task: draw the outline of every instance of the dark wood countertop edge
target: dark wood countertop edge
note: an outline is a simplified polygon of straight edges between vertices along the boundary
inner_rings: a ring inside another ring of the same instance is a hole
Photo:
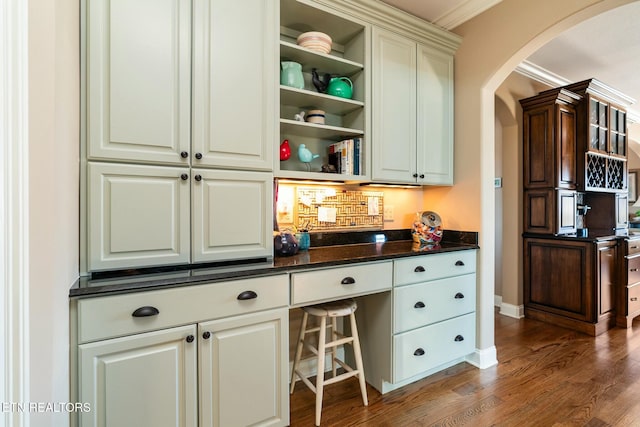
[[[75,299],[106,296],[152,290],[166,289],[178,287],[205,284],[237,279],[270,276],[305,270],[310,270],[329,267],[380,261],[457,251],[479,249],[479,245],[462,243],[460,244],[450,244],[445,247],[426,252],[414,251],[408,251],[386,254],[374,255],[352,258],[339,258],[317,262],[278,265],[278,257],[274,262],[273,266],[261,268],[251,268],[241,271],[242,265],[238,265],[238,271],[227,271],[218,273],[198,274],[197,269],[185,270],[182,274],[178,272],[173,273],[174,277],[161,278],[155,279],[146,277],[145,280],[136,281],[136,277],[125,277],[126,283],[107,283],[119,281],[112,279],[106,279],[104,285],[96,284],[89,286],[81,286],[81,282],[86,282],[89,278],[79,278],[69,291],[69,298]],[[360,244],[355,246],[376,244]],[[191,272],[196,272],[194,276]]]

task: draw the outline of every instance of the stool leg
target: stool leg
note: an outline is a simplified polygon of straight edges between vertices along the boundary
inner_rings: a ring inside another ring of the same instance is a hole
[[[296,377],[296,370],[298,367],[300,361],[303,348],[303,343],[305,335],[308,316],[307,312],[303,312],[303,316],[301,324],[299,336],[298,341],[296,345],[296,353],[292,370],[290,386],[290,394],[292,394],[294,390]]]
[[[323,395],[324,379],[325,353],[326,333],[326,316],[322,316],[321,321],[318,340],[317,370],[316,385],[316,418],[316,426],[320,425],[322,406]]]
[[[336,362],[337,352],[337,346],[332,346],[331,349],[331,353],[332,373],[334,378],[337,374],[337,366]],[[338,340],[337,339],[337,321],[336,317],[331,317],[332,323],[332,341]]]
[[[358,372],[359,370],[358,376],[360,384],[361,392],[364,406],[368,406],[368,402],[364,372],[360,344],[356,323],[355,313],[350,314],[351,331],[353,339],[353,347],[356,365]]]

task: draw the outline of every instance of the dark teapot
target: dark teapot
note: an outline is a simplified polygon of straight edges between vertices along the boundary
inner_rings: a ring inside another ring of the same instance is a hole
[[[281,233],[274,236],[274,250],[276,255],[281,256],[289,256],[294,255],[298,252],[299,248],[298,243],[294,235],[290,233],[284,232],[286,233]]]

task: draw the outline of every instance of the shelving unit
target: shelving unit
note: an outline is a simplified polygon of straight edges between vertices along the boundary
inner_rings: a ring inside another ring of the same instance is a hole
[[[282,0],[281,5],[280,60],[301,63],[305,84],[303,89],[280,85],[280,141],[289,140],[292,155],[287,161],[279,161],[278,155],[274,170],[275,176],[286,178],[340,181],[354,181],[367,180],[369,175],[368,149],[366,137],[369,124],[368,85],[369,72],[367,47],[369,35],[368,24],[354,21],[351,17],[293,0]],[[361,172],[356,175],[329,173],[321,172],[322,166],[328,164],[329,145],[350,138],[361,138]],[[313,68],[322,76],[327,73],[334,77],[347,77],[353,82],[353,95],[351,99],[342,98],[318,92],[312,82]],[[321,31],[332,37],[332,51],[328,54],[313,51],[296,45],[297,35],[308,31]],[[296,115],[314,109],[325,110],[325,124],[316,124],[295,120]],[[299,161],[297,153],[301,144],[319,156],[308,164]]]

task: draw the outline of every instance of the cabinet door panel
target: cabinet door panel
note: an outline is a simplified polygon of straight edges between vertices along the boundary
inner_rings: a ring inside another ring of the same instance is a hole
[[[196,326],[185,326],[177,328],[114,339],[79,346],[80,380],[79,401],[89,403],[92,411],[80,413],[80,426],[115,427],[127,426],[188,427],[197,425],[197,359],[196,342],[186,342],[189,335],[195,336]]]
[[[416,43],[399,35],[377,28],[373,28],[373,65],[372,69],[373,81],[373,152],[372,179],[405,182],[417,182],[413,175],[416,170]]]
[[[188,151],[190,144],[190,53],[191,11],[190,2],[175,0],[93,0],[87,3],[88,22],[87,29],[87,55],[88,157],[96,159],[126,159],[149,163],[187,164],[188,160],[180,156],[181,151]]]
[[[288,396],[288,309],[282,309],[199,324],[200,348],[200,427],[213,427],[261,425],[266,426],[287,426],[289,421]],[[205,331],[211,334],[209,338],[202,338]]]
[[[278,110],[275,90],[278,50],[277,2],[273,0],[195,0],[194,5],[194,87],[193,151],[202,155],[201,159],[193,158],[193,166],[213,166],[227,168],[267,170],[273,170],[273,141],[277,140],[275,124]]]
[[[193,170],[194,177],[201,176],[201,181],[193,180],[193,206],[192,210],[193,224],[193,262],[272,256],[273,241],[272,236],[273,177],[270,173],[212,170]]]
[[[424,184],[453,184],[453,107],[454,103],[453,84],[453,56],[423,45],[418,45],[417,98],[417,172],[419,176],[418,182]]]
[[[184,173],[188,176],[189,169],[164,167],[98,163],[88,162],[88,235],[89,269],[94,270],[185,263],[189,261],[189,181],[181,178]]]

